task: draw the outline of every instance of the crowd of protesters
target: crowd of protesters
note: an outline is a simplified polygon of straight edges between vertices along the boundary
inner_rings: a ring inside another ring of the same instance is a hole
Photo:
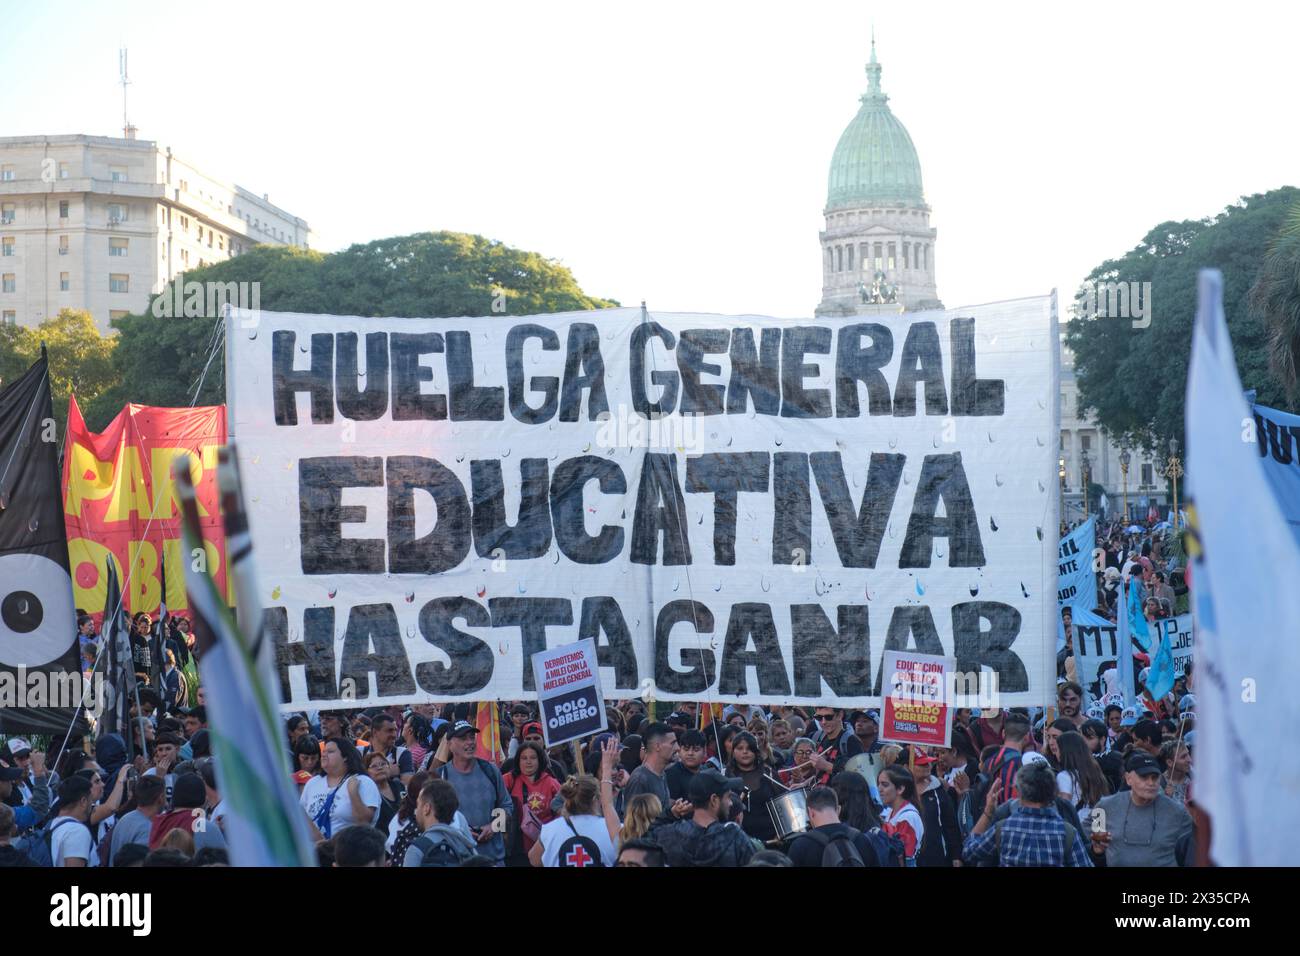
[[[1103,694],[1114,673],[1077,674],[1070,616],[1066,611],[1054,708],[953,710],[949,747],[927,748],[884,742],[878,711],[817,707],[606,702],[607,731],[579,743],[548,747],[533,702],[501,702],[485,725],[476,704],[430,704],[292,714],[284,727],[290,770],[322,866],[696,867],[733,866],[961,867],[966,866],[1178,866],[1195,862],[1194,801],[1195,704],[1190,663],[1171,693],[1157,700],[1146,694],[1140,669],[1134,706],[1106,705]],[[67,733],[37,748],[24,736],[0,742],[0,866],[198,866],[226,864],[225,820],[189,622],[171,615],[163,625],[137,613],[131,637],[132,659],[141,682],[132,700],[128,733]],[[1162,535],[1113,525],[1099,536],[1105,564],[1098,571],[1097,613],[1116,617],[1120,580],[1140,582],[1148,619],[1173,615],[1186,586]],[[88,673],[103,662],[91,617],[79,615],[78,630]],[[503,745],[494,755],[480,744],[483,732]]]

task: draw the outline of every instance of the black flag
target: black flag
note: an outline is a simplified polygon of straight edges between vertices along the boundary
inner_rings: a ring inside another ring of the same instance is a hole
[[[61,485],[47,359],[44,354],[24,375],[0,391],[0,733],[24,732],[62,735],[71,729],[82,695],[79,647],[61,496]]]
[[[127,733],[133,692],[136,682],[130,644],[129,627],[123,608],[114,559],[110,555],[106,560],[106,597],[101,629],[102,639],[108,655],[108,677],[111,687],[110,706],[106,710],[97,728],[100,733],[117,733],[125,735],[129,758],[134,759],[134,735]]]

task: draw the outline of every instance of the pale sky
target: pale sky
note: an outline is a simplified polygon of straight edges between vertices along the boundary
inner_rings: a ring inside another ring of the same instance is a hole
[[[659,2],[651,8],[619,3],[244,3],[63,3],[5,0],[0,16],[5,82],[0,89],[0,135],[81,133],[121,136],[118,46],[130,48],[130,116],[141,137],[167,145],[218,178],[245,186],[311,223],[327,250],[394,235],[441,228],[480,234],[563,261],[587,292],[661,310],[810,316],[821,295],[819,231],[831,153],[859,104],[873,20],[885,91],[917,147],[937,238],[938,293],[949,307],[1061,290],[1067,299],[1093,265],[1131,249],[1157,222],[1212,215],[1243,195],[1296,183],[1300,128],[1292,121],[1294,52],[1300,9],[1278,4],[1138,3],[867,3]]]

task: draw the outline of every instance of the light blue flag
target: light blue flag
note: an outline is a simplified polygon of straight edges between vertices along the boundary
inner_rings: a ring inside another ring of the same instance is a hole
[[[1298,544],[1300,544],[1300,469],[1296,466],[1300,457],[1300,417],[1254,403],[1252,395],[1251,413],[1254,421],[1257,444],[1263,473],[1268,480],[1289,527]]]
[[[1127,605],[1127,612],[1128,624],[1132,638],[1137,642],[1142,651],[1149,653],[1151,649],[1151,636],[1143,610],[1145,595],[1145,588],[1140,577],[1134,575],[1129,582]]]
[[[1197,696],[1196,803],[1210,816],[1210,857],[1219,866],[1295,866],[1300,864],[1300,827],[1294,823],[1300,800],[1300,748],[1269,744],[1300,721],[1300,696],[1294,692],[1295,675],[1300,672],[1300,606],[1294,599],[1300,577],[1300,553],[1288,506],[1267,474],[1274,464],[1260,456],[1258,445],[1248,441],[1252,412],[1244,397],[1222,304],[1222,276],[1215,270],[1203,270],[1199,277],[1198,301],[1186,400],[1187,470],[1190,494],[1188,547],[1195,625],[1193,691]]]

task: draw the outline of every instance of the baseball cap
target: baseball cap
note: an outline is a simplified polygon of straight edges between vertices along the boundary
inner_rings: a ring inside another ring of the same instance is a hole
[[[536,721],[532,721],[522,725],[522,733],[524,737],[534,734],[540,736],[544,736],[543,727],[541,723]],[[453,730],[453,736],[456,734]]]
[[[1125,761],[1125,771],[1138,773],[1140,775],[1159,775],[1161,771],[1158,762],[1150,755],[1146,753],[1134,753]]]
[[[1179,701],[1178,706],[1180,711],[1191,711],[1195,709],[1196,701],[1194,695],[1190,694],[1185,694]]]
[[[914,754],[913,760],[914,764],[927,765],[936,762],[937,758],[921,747],[917,746],[913,748]]]
[[[739,794],[743,791],[744,785],[742,779],[735,777],[725,777],[716,770],[708,769],[697,772],[691,779],[688,789],[688,796],[692,802],[703,802],[715,795],[721,795],[729,791]]]
[[[455,722],[447,736],[454,739],[467,733],[478,734],[480,731],[476,726],[464,720],[460,720]]]
[[[1050,763],[1043,754],[1036,751],[1030,751],[1023,754],[1021,761],[1022,766],[1040,762],[1046,764]]]
[[[32,753],[32,747],[29,741],[23,738],[14,737],[10,739],[7,744],[10,754],[16,757]]]
[[[21,768],[4,765],[0,765],[0,781],[17,781],[23,778],[24,772]]]

